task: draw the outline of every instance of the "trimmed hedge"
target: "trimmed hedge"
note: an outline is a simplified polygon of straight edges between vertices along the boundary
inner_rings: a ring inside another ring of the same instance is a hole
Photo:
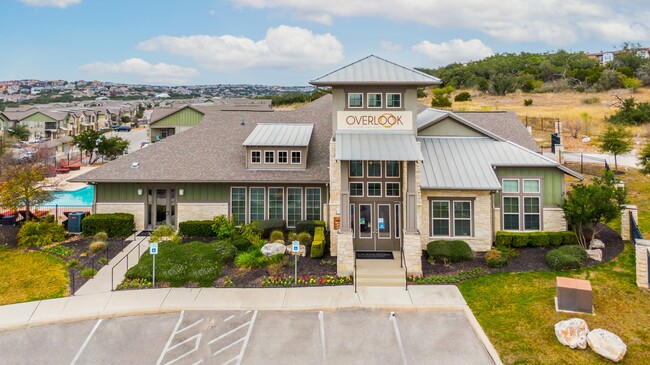
[[[261,238],[268,239],[273,231],[277,231],[286,232],[286,224],[284,220],[280,219],[271,219],[265,220],[260,221],[258,226],[262,231]]]
[[[213,222],[212,220],[192,220],[192,221],[179,222],[179,234],[183,236],[190,237],[216,237],[216,234],[212,228]]]
[[[561,232],[563,236],[563,245],[579,245],[579,242],[575,232],[571,231],[565,231]]]
[[[574,232],[570,231],[550,232],[542,232],[538,231],[530,232],[520,232],[498,231],[495,238],[495,246],[498,248],[507,247],[512,248],[535,247],[542,247],[568,245],[578,245],[578,240]]]
[[[498,247],[511,247],[512,245],[512,240],[513,236],[512,236],[511,232],[503,231],[497,231],[496,234],[495,241],[495,245]]]
[[[82,233],[86,236],[92,236],[102,231],[107,233],[109,237],[127,237],[133,233],[134,223],[134,218],[133,214],[125,213],[114,213],[110,214],[95,214],[87,216],[82,220]]]
[[[562,245],[564,240],[564,232],[549,232],[549,245],[557,247]]]
[[[311,246],[310,258],[320,258],[324,256],[325,248],[325,232],[324,227],[315,227],[314,239]]]
[[[313,236],[315,232],[315,229],[316,225],[314,221],[310,220],[306,220],[302,221],[298,221],[295,226],[295,231],[298,233],[306,232]]]
[[[435,260],[441,260],[445,259],[453,263],[472,260],[473,256],[471,248],[465,241],[457,240],[445,241],[447,240],[431,241],[427,245],[427,254]]]
[[[570,245],[568,246],[564,246],[553,250],[547,253],[546,257],[546,261],[549,266],[556,271],[561,270],[575,269],[580,268],[582,262],[588,258],[586,251],[580,245]]]
[[[533,247],[545,247],[549,246],[550,242],[550,237],[551,235],[545,232],[533,232],[529,234],[529,245]]]
[[[516,233],[512,233],[512,247],[518,248],[522,248],[528,246],[529,242],[529,233],[525,233],[515,232]]]

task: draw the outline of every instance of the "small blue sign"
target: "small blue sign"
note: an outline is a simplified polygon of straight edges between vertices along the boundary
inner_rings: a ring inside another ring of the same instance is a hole
[[[150,254],[155,255],[158,253],[158,243],[150,243]]]
[[[292,252],[299,252],[300,247],[299,246],[300,242],[296,240],[294,241],[292,241]]]

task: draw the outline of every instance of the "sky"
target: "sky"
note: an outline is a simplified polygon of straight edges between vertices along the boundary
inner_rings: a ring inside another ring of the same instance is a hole
[[[646,0],[276,0],[0,0],[0,80],[29,79],[98,80],[135,84],[178,85],[225,84],[306,85],[315,78],[372,54],[408,67],[433,68],[453,62],[465,62],[481,59],[497,53],[550,52],[559,50],[594,52],[618,49],[624,41],[650,46],[650,6]]]

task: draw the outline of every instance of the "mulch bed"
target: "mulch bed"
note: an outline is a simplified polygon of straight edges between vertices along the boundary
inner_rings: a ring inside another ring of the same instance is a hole
[[[454,275],[462,271],[466,272],[476,268],[481,268],[487,273],[510,272],[547,271],[553,271],[546,263],[546,254],[557,247],[533,248],[518,248],[519,256],[510,260],[506,266],[502,268],[491,268],[486,265],[485,260],[485,252],[474,253],[474,259],[470,261],[445,265],[437,262],[433,265],[428,262],[425,254],[423,254],[422,261],[423,276]],[[602,251],[603,255],[603,261],[601,262],[590,259],[586,260],[582,267],[587,267],[597,265],[611,260],[618,256],[624,249],[624,244],[620,236],[615,232],[608,228],[604,228],[599,234],[599,238],[605,243],[605,247]]]

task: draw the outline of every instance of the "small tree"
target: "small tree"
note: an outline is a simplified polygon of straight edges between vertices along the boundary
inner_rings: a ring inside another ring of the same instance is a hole
[[[599,149],[604,152],[608,152],[614,155],[615,163],[615,171],[618,171],[617,166],[617,156],[631,151],[632,147],[632,136],[623,125],[609,125],[604,133],[600,135],[598,141]]]
[[[638,157],[639,159],[639,163],[641,166],[640,172],[646,175],[650,175],[650,144],[646,144],[642,151],[640,153]]]
[[[98,131],[92,130],[87,130],[80,133],[73,137],[73,143],[82,153],[85,152],[89,155],[89,165],[93,163],[93,155],[97,150],[101,135]]]
[[[632,97],[623,100],[617,96],[618,100],[617,105],[619,109],[615,114],[608,118],[609,121],[615,124],[634,125],[641,125],[650,121],[650,102],[638,102]]]
[[[31,134],[29,130],[26,126],[19,124],[11,128],[7,129],[7,134],[12,137],[14,137],[19,140],[24,141],[28,139],[30,135]]]
[[[577,139],[581,132],[583,127],[581,121],[577,120],[569,120],[564,123],[564,129],[570,134],[572,138]]]
[[[452,103],[450,100],[450,94],[454,91],[453,87],[448,85],[442,88],[434,89],[432,91],[432,98],[431,107],[440,107],[444,108],[447,107],[451,107]]]
[[[562,206],[566,220],[572,227],[578,238],[580,244],[586,249],[590,240],[598,235],[606,223],[610,222],[619,216],[625,203],[627,193],[625,187],[616,187],[614,175],[611,171],[606,171],[602,179],[595,178],[592,184],[588,185],[582,184],[575,184],[567,194],[567,197]],[[585,229],[587,229],[592,233],[588,241],[585,235]]]
[[[23,163],[4,167],[2,171],[2,182],[0,185],[0,203],[4,208],[16,210],[24,206],[26,210],[26,220],[30,220],[30,209],[34,206],[48,201],[52,199],[50,192],[44,189],[51,186],[45,180],[48,171],[45,165],[37,163]]]
[[[105,136],[101,136],[97,145],[97,158],[100,156],[110,160],[116,158],[121,155],[128,151],[128,148],[130,143],[129,141],[116,136],[109,138],[105,138]]]

